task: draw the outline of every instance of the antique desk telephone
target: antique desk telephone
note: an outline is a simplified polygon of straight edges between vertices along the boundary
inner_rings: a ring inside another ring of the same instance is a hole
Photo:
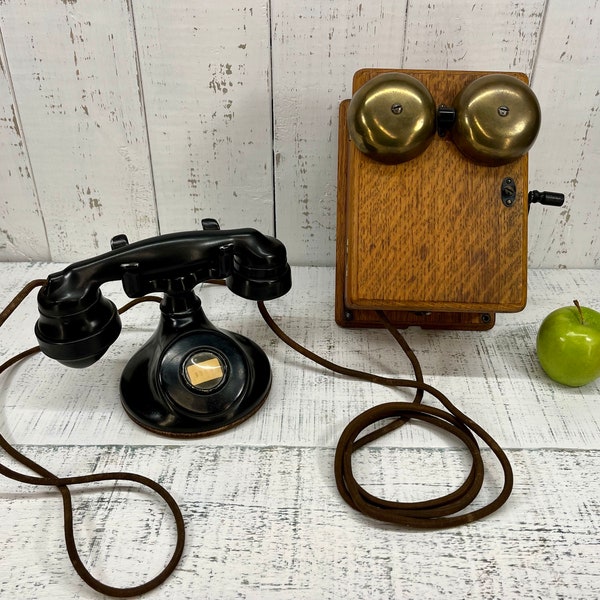
[[[38,295],[39,318],[34,330],[43,353],[70,367],[87,367],[98,360],[119,335],[122,326],[115,305],[101,294],[100,286],[108,281],[121,280],[126,294],[133,299],[162,291],[159,325],[154,334],[126,365],[121,378],[121,395],[124,408],[138,424],[157,433],[180,436],[197,436],[216,432],[233,426],[252,415],[264,402],[271,385],[271,372],[267,356],[254,342],[238,334],[216,328],[207,319],[194,289],[199,283],[214,279],[224,279],[228,288],[239,296],[254,300],[269,300],[284,295],[291,288],[291,276],[284,245],[251,229],[220,231],[215,220],[204,220],[204,231],[165,235],[130,244],[124,236],[113,237],[111,252],[71,265],[61,272],[50,275]]]
[[[97,257],[75,263],[45,279],[30,282],[0,314],[0,326],[34,288],[41,287],[38,296],[39,317],[34,330],[40,346],[23,352],[0,365],[0,374],[20,360],[39,350],[68,367],[85,368],[99,360],[119,336],[121,329],[120,313],[139,302],[148,300],[160,302],[159,324],[153,335],[128,362],[121,376],[121,399],[125,410],[136,423],[156,433],[178,437],[196,437],[216,433],[237,425],[255,413],[265,401],[271,386],[271,369],[265,353],[252,341],[242,335],[214,327],[206,317],[194,288],[200,283],[211,280],[222,282],[236,295],[260,302],[283,296],[291,287],[291,273],[283,243],[252,229],[220,230],[217,221],[205,218],[202,231],[168,234],[132,243],[123,234],[112,239],[111,251]],[[178,504],[168,491],[156,482],[136,474],[120,472],[68,477],[56,476],[21,453],[0,434],[0,447],[17,461],[35,472],[37,476],[24,475],[0,463],[0,474],[23,483],[56,487],[63,498],[65,540],[68,554],[77,573],[94,590],[113,597],[131,597],[150,591],[165,581],[178,564],[184,550],[185,530],[184,519]],[[177,536],[172,556],[162,571],[154,578],[140,585],[124,588],[110,586],[97,579],[87,570],[79,556],[74,536],[70,487],[100,481],[129,481],[149,487],[164,500],[174,516]],[[107,282],[121,280],[125,293],[134,300],[120,310],[102,294],[100,287]],[[162,298],[146,295],[161,292]]]
[[[506,455],[490,435],[452,404],[440,391],[425,383],[418,360],[397,329],[414,325],[429,328],[483,330],[493,327],[496,312],[520,311],[526,302],[527,218],[530,203],[561,206],[565,198],[560,193],[527,191],[527,152],[535,140],[540,124],[540,108],[523,75],[505,73],[363,69],[355,74],[352,99],[340,104],[335,319],[343,327],[386,327],[410,359],[415,379],[385,377],[341,367],[298,345],[275,324],[263,302],[284,295],[292,285],[284,244],[252,229],[221,231],[214,220],[203,220],[203,231],[164,235],[130,244],[124,236],[113,237],[110,252],[72,265],[26,287],[0,316],[0,326],[32,289],[41,286],[38,297],[39,318],[34,330],[42,352],[70,367],[87,367],[100,359],[122,330],[118,310],[99,290],[105,282],[121,280],[127,296],[144,300],[147,294],[161,292],[159,324],[154,334],[128,362],[121,377],[122,404],[131,418],[142,427],[167,436],[189,437],[221,432],[247,419],[263,404],[271,385],[271,369],[265,353],[254,343],[241,335],[214,327],[205,316],[194,286],[204,281],[221,280],[236,294],[255,301],[270,328],[295,350],[329,370],[383,385],[414,390],[414,401],[391,402],[372,407],[351,421],[342,433],[336,450],[334,470],[338,490],[346,503],[374,519],[419,528],[439,528],[468,523],[491,513],[505,503],[512,490],[512,470]],[[175,568],[183,552],[184,521],[177,503],[163,487],[141,476],[123,473],[59,478],[22,455],[0,435],[1,448],[40,475],[29,478],[0,464],[0,474],[28,483],[57,487],[64,499],[67,548],[76,571],[92,588],[120,598],[144,593],[162,583]],[[147,485],[164,499],[176,518],[178,541],[171,560],[156,578],[133,588],[112,588],[93,578],[81,564],[73,539],[69,485],[109,479],[123,479]],[[372,496],[353,478],[351,458],[355,450],[413,419],[428,422],[457,437],[468,449],[474,462],[461,488],[439,498],[415,503],[392,502]],[[504,483],[496,498],[483,507],[464,512],[481,490],[485,471],[476,436],[490,448],[504,471]],[[426,392],[438,400],[445,410],[420,403]],[[34,351],[36,347],[2,364],[0,372]]]

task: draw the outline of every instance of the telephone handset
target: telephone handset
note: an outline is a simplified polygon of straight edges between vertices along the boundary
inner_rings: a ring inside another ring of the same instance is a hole
[[[143,427],[158,433],[175,436],[202,436],[229,428],[252,415],[266,399],[271,383],[271,369],[265,353],[252,341],[241,335],[215,327],[206,317],[194,289],[197,284],[214,279],[224,279],[228,288],[241,297],[261,301],[281,297],[291,288],[291,273],[283,243],[252,229],[220,230],[215,220],[203,220],[204,230],[158,236],[130,244],[125,236],[116,236],[111,242],[111,251],[96,257],[75,263],[50,276],[38,295],[39,318],[35,326],[35,334],[43,353],[69,367],[86,367],[96,362],[119,336],[121,324],[116,306],[101,294],[100,285],[121,279],[126,295],[134,299],[157,291],[164,294],[160,304],[160,322],[154,334],[126,365],[121,378],[122,403],[131,418]]]

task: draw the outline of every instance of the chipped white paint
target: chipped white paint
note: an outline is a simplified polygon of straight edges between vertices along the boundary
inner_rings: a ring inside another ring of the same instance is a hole
[[[212,2],[174,1],[169,6],[149,0],[133,2],[160,227],[163,233],[200,228],[201,219],[208,217],[217,218],[223,228],[255,227],[266,233],[273,233],[271,102],[269,71],[269,20],[267,4],[262,0],[241,3],[235,0]]]
[[[147,140],[140,91],[131,13],[128,4],[119,0],[72,2],[47,2],[43,0],[3,2],[0,12],[0,23],[17,104],[41,207],[52,257],[59,260],[68,260],[108,250],[110,237],[118,233],[129,233],[133,239],[158,233]]]
[[[600,4],[595,0],[517,0],[513,2],[388,0],[327,0],[317,3],[276,0],[225,1],[206,3],[178,0],[164,4],[143,0],[4,0],[0,2],[1,57],[0,110],[2,141],[0,250],[2,258],[71,260],[104,250],[113,234],[125,231],[133,240],[157,233],[198,227],[202,217],[217,217],[225,227],[253,226],[282,238],[296,264],[334,264],[335,232],[337,105],[350,95],[352,72],[364,66],[457,69],[519,70],[528,73],[543,110],[542,131],[530,154],[530,188],[565,191],[568,204],[561,210],[534,208],[530,225],[530,264],[535,267],[597,267],[600,262],[598,181],[600,72]],[[13,108],[19,129],[11,128]]]
[[[496,70],[519,71],[531,75],[534,68],[537,49],[543,31],[542,27],[546,0],[518,0],[510,3],[490,2],[473,2],[469,0],[456,0],[452,2],[409,2],[408,6],[403,63],[404,68],[454,69],[459,70]]]
[[[31,167],[22,131],[22,126],[8,68],[8,63],[0,34],[0,180],[2,184],[0,195],[0,260],[48,260],[50,256],[43,219],[40,209]]]
[[[402,55],[405,11],[404,3],[391,0],[364,2],[356,0],[328,1],[316,3],[273,0],[273,66],[274,136],[277,231],[295,261],[319,265],[332,264],[335,250],[336,196],[338,107],[340,100],[350,97],[353,72],[364,66],[399,67]]]
[[[536,147],[530,158],[530,177],[535,181],[543,181],[548,188],[562,190],[566,196],[565,206],[559,210],[533,210],[530,224],[531,264],[564,267],[600,267],[600,168],[600,3],[596,0],[578,1],[577,10],[567,2],[549,2],[533,84],[542,106],[544,122]]]
[[[597,600],[600,587],[598,532],[600,528],[600,479],[596,476],[600,454],[600,381],[575,390],[554,384],[542,373],[533,351],[539,320],[553,308],[571,302],[574,288],[581,297],[595,298],[600,285],[600,270],[531,270],[529,302],[524,312],[498,316],[496,327],[487,333],[407,330],[407,339],[421,360],[426,380],[440,388],[463,410],[487,429],[507,451],[515,473],[515,488],[507,504],[491,517],[464,527],[442,531],[412,531],[368,520],[344,505],[336,490],[332,470],[335,444],[344,426],[364,408],[408,394],[335,376],[308,362],[278,341],[262,321],[255,306],[220,287],[205,286],[201,293],[208,316],[217,324],[248,335],[267,350],[273,369],[273,387],[265,406],[248,422],[219,436],[198,440],[172,440],[143,431],[127,418],[118,401],[118,377],[130,353],[153,332],[158,307],[144,304],[123,315],[124,331],[105,357],[92,368],[71,371],[40,355],[7,372],[0,382],[0,429],[19,449],[60,475],[125,469],[158,479],[181,503],[188,535],[182,563],[169,580],[148,598],[290,599],[339,598],[527,598]],[[147,493],[102,486],[104,494],[75,492],[75,530],[82,557],[94,574],[114,585],[135,585],[159,571],[173,544],[171,521]],[[21,599],[97,598],[74,574],[63,548],[60,501],[56,493],[1,480],[0,596]],[[288,295],[267,304],[276,319],[297,341],[342,364],[379,373],[409,375],[409,366],[386,331],[342,330],[333,323],[333,268],[294,268],[295,286]],[[358,452],[353,463],[358,477],[370,491],[383,497],[416,500],[442,495],[461,484],[469,461],[455,443],[437,432],[417,425],[406,427]],[[32,296],[1,330],[0,361],[32,344],[36,307]],[[23,283],[61,268],[58,264],[2,263],[1,307]],[[500,477],[496,463],[484,452],[491,479],[482,492],[484,500],[492,495]],[[119,303],[124,297],[117,286],[106,285],[105,295]]]

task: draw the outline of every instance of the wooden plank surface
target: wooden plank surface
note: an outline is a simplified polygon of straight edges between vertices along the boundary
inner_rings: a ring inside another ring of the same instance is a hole
[[[489,518],[462,528],[429,532],[403,530],[366,519],[342,503],[335,488],[332,471],[333,449],[320,447],[212,447],[200,444],[195,447],[22,447],[29,456],[62,473],[125,469],[160,479],[181,504],[188,528],[186,549],[179,570],[148,598],[289,599],[339,598],[374,599],[494,598],[597,599],[600,587],[598,537],[600,508],[598,478],[581,478],[581,472],[597,469],[600,457],[598,450],[511,450],[509,454],[518,480],[508,504]],[[173,543],[170,518],[163,518],[161,505],[143,491],[117,491],[105,486],[104,493],[75,493],[75,525],[80,552],[92,573],[114,586],[133,586],[158,571],[168,557]],[[75,575],[63,549],[60,501],[58,495],[3,482],[3,542],[0,552],[0,590],[3,596],[27,599],[98,598]],[[383,466],[389,497],[430,496],[446,490],[438,484],[443,469],[443,481],[456,486],[464,467],[460,453],[433,449],[395,450],[401,457],[401,472]],[[377,475],[388,456],[383,449],[373,449],[367,458]],[[439,467],[428,482],[423,476],[423,464]]]
[[[597,30],[600,19],[600,6],[598,2],[587,0],[579,3],[576,12],[565,2],[549,2],[532,85],[540,100],[543,117],[543,124],[536,145],[536,151],[531,153],[530,168],[531,189],[539,186],[562,191],[566,197],[565,205],[559,211],[537,207],[530,212],[530,262],[532,266],[569,267],[585,264],[591,268],[600,265],[600,253],[593,229],[600,220],[600,204],[597,200],[600,178],[598,163],[600,156],[600,82],[596,57],[600,51],[600,37]],[[570,90],[575,90],[576,101],[571,101]]]
[[[43,217],[41,213],[36,187],[22,129],[22,125],[14,92],[1,32],[0,30],[0,180],[2,184],[2,197],[0,201],[0,260],[50,260],[50,256]]]
[[[337,117],[339,101],[351,96],[352,73],[363,67],[398,67],[402,57],[406,8],[404,3],[391,0],[368,1],[348,0],[315,4],[273,0],[272,5],[273,39],[273,96],[276,214],[277,233],[286,245],[295,264],[330,265],[334,263],[335,249],[337,146]]]
[[[597,598],[600,590],[600,481],[596,476],[600,462],[600,381],[575,390],[554,384],[542,373],[534,353],[535,334],[542,319],[553,308],[570,303],[575,295],[583,303],[598,309],[599,270],[536,270],[530,272],[528,305],[522,313],[501,315],[490,332],[437,332],[409,329],[405,335],[421,361],[426,379],[444,391],[458,406],[488,430],[506,450],[515,472],[515,489],[507,504],[491,517],[462,528],[432,532],[409,531],[369,521],[342,503],[335,488],[332,465],[335,444],[344,426],[361,411],[377,403],[410,395],[331,375],[288,349],[263,324],[253,304],[219,287],[204,286],[201,293],[207,314],[215,324],[250,336],[266,350],[273,368],[274,385],[264,408],[246,423],[220,436],[198,440],[168,440],[139,429],[125,415],[118,402],[118,376],[129,354],[152,333],[156,319],[156,305],[142,305],[123,316],[124,332],[98,365],[84,370],[68,370],[39,355],[9,371],[0,382],[0,422],[3,433],[29,455],[60,475],[123,469],[159,479],[179,500],[188,526],[188,540],[181,565],[167,583],[148,598],[465,598]],[[134,585],[159,571],[173,542],[169,519],[144,491],[120,492],[109,485],[102,497],[77,491],[75,520],[80,550],[94,573],[114,585]],[[62,548],[59,495],[2,480],[3,542],[0,546],[0,595],[23,598],[97,598],[75,575]],[[333,322],[334,272],[329,268],[294,268],[292,292],[267,305],[284,330],[306,346],[342,364],[386,374],[411,374],[386,331],[340,329]],[[359,451],[353,463],[358,477],[371,492],[391,498],[424,499],[458,486],[469,463],[463,451],[445,436],[427,428],[411,425]],[[0,361],[34,343],[35,299],[31,297],[1,329]],[[62,265],[2,263],[1,306],[28,280],[59,269]],[[496,463],[483,451],[490,478],[478,503],[490,497],[501,482]],[[119,303],[123,293],[107,284],[105,294]]]
[[[0,23],[24,134],[46,226],[51,256],[54,260],[71,260],[109,249],[110,238],[119,233],[125,233],[136,239],[157,233],[157,219],[145,122],[137,64],[133,25],[129,3],[118,0],[70,2],[47,2],[43,0],[25,0],[3,3],[0,13]]]
[[[452,2],[420,2],[416,0],[408,0],[407,5],[407,26],[402,68],[416,68],[457,70],[506,70],[524,72],[530,77],[535,67],[535,61],[540,37],[543,31],[544,19],[547,2],[543,0],[519,0],[512,2],[475,2],[468,0],[456,0]]]
[[[200,228],[201,220],[207,217],[219,219],[222,228],[255,227],[266,233],[273,234],[273,192],[269,25],[268,4],[261,0],[241,4],[234,0],[207,3],[182,0],[169,3],[168,9],[161,3],[145,0],[133,4],[154,177],[157,199],[157,209],[162,233]]]
[[[574,10],[571,0],[519,0],[515,2],[443,0],[437,2],[332,0],[315,4],[286,0],[207,3],[177,0],[165,6],[145,0],[64,0],[6,0],[0,3],[0,32],[5,89],[0,94],[2,168],[0,172],[0,227],[5,248],[0,258],[11,260],[71,260],[99,252],[115,233],[126,232],[133,240],[162,231],[195,228],[203,216],[216,216],[225,226],[254,225],[283,239],[295,264],[333,265],[335,253],[336,140],[338,101],[350,97],[352,73],[363,67],[510,70],[527,72],[542,106],[542,131],[530,154],[530,189],[563,191],[568,199],[563,210],[535,208],[530,215],[530,264],[535,267],[596,268],[600,259],[597,157],[600,152],[598,94],[600,5],[594,0],[582,0]],[[12,129],[13,107],[18,121],[19,135]]]

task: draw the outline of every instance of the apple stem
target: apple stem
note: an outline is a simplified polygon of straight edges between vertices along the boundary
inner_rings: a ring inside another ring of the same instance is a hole
[[[572,301],[575,305],[578,311],[580,319],[581,324],[583,325],[584,323],[584,319],[580,304],[579,303],[577,299],[576,299]]]

